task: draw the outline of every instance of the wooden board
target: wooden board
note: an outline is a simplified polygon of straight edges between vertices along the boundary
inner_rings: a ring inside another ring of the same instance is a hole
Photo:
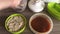
[[[4,10],[0,11],[0,34],[12,34],[10,33],[7,31],[6,31],[5,27],[4,23],[5,25],[5,21],[8,16],[14,13],[18,13],[20,12],[14,12],[16,11],[12,10],[8,9],[10,10]],[[27,27],[23,33],[20,34],[35,34],[30,30],[29,25],[29,20],[32,15],[36,13],[32,12],[29,8],[25,8],[27,9],[23,11],[25,12],[21,12],[20,14],[22,14],[26,17],[27,21]],[[46,10],[46,9],[40,13],[44,13],[48,15],[52,18],[54,25],[52,32],[49,34],[60,34],[60,21],[56,19],[51,16],[50,15]]]

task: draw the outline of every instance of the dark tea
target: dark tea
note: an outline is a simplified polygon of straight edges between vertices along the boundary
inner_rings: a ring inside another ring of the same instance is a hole
[[[31,25],[34,30],[38,32],[42,32],[41,33],[49,31],[50,27],[50,23],[49,22],[46,18],[39,16],[35,18],[31,21]]]

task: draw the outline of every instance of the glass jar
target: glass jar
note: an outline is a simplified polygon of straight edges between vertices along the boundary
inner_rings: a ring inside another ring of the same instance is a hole
[[[27,0],[22,0],[21,2],[17,7],[13,8],[16,12],[23,12],[25,9],[27,5]]]

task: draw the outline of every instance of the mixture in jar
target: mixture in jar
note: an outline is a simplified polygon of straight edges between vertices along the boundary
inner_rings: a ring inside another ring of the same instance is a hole
[[[46,18],[39,16],[37,17],[36,18],[32,20],[31,25],[34,30],[38,32],[42,32],[41,33],[49,31],[50,27],[50,23],[49,22]]]
[[[15,32],[23,28],[24,24],[23,18],[20,16],[17,16],[10,18],[7,23],[7,28],[8,26],[9,31],[11,31]]]

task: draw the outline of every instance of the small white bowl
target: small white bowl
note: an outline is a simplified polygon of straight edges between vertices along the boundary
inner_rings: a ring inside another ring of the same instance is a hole
[[[33,0],[30,0],[28,4],[28,6],[30,9],[31,10],[34,12],[39,12],[43,11],[43,10],[45,6],[45,5],[44,1],[40,0],[35,0],[37,1]]]
[[[50,17],[45,14],[41,13],[36,13],[38,14],[34,14],[30,19],[29,22],[29,26],[32,32],[36,34],[48,34],[52,31],[53,27],[53,23]],[[43,17],[47,19],[48,19],[49,22],[51,26],[50,27],[49,31],[43,33],[35,31],[32,27],[31,25],[31,21],[35,18],[39,16]]]

